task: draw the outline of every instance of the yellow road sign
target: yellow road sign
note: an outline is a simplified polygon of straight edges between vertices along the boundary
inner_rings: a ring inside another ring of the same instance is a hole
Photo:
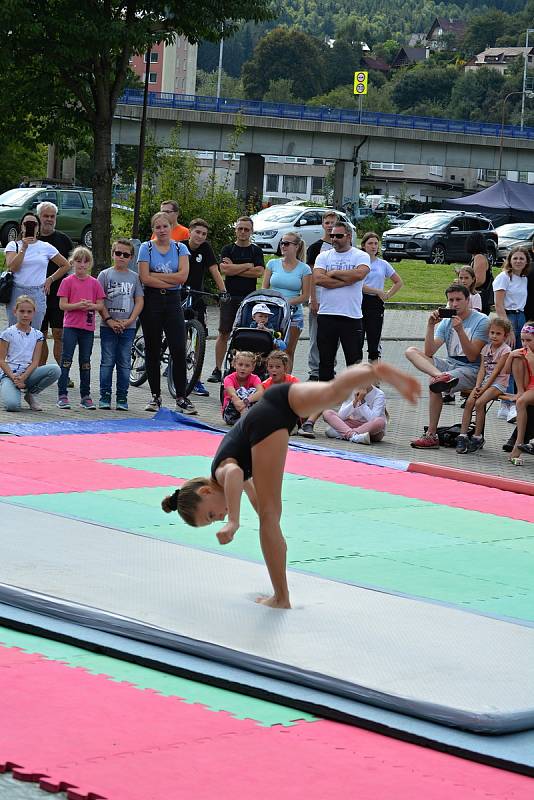
[[[359,71],[354,73],[354,95],[363,95],[367,94],[368,80],[368,71]]]

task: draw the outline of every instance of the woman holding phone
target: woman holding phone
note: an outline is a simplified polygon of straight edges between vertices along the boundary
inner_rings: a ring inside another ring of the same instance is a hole
[[[61,279],[70,269],[68,262],[51,243],[39,241],[40,226],[38,217],[32,213],[26,213],[22,219],[21,224],[21,239],[9,242],[5,249],[6,268],[14,274],[14,282],[12,296],[7,308],[9,326],[16,324],[15,305],[18,297],[24,295],[32,298],[36,305],[36,309],[32,323],[35,328],[39,330],[42,324],[46,310],[46,295],[49,291],[51,283]],[[50,260],[57,265],[58,269],[47,278],[47,268]]]

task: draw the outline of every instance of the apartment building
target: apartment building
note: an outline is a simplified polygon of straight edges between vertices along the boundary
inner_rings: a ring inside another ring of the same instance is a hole
[[[149,91],[179,94],[195,94],[198,44],[192,44],[184,37],[177,37],[173,43],[167,44],[161,43],[155,46],[150,53]],[[132,57],[130,64],[132,69],[140,79],[144,82],[147,59],[147,54]]]

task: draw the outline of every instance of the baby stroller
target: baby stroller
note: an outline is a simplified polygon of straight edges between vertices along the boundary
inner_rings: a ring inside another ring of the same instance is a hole
[[[251,293],[244,298],[238,309],[228,344],[222,371],[223,379],[233,371],[232,363],[236,351],[251,351],[259,356],[254,372],[263,380],[267,377],[265,363],[267,355],[275,348],[275,343],[280,341],[287,344],[289,333],[291,314],[290,304],[284,296],[277,291],[266,289],[261,289]],[[252,322],[252,309],[256,303],[266,303],[273,315],[269,321],[270,331],[249,327]],[[221,383],[221,403],[224,390]]]

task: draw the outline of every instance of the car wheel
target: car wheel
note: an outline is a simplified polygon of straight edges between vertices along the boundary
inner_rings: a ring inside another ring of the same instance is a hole
[[[0,235],[1,242],[2,246],[6,246],[8,242],[17,240],[19,235],[19,229],[17,223],[13,222],[5,224],[2,228]]]
[[[92,229],[89,225],[82,233],[81,240],[82,245],[90,249],[92,248]]]
[[[435,264],[444,264],[446,261],[446,252],[444,246],[441,244],[435,244],[431,251],[430,258],[430,263]]]

